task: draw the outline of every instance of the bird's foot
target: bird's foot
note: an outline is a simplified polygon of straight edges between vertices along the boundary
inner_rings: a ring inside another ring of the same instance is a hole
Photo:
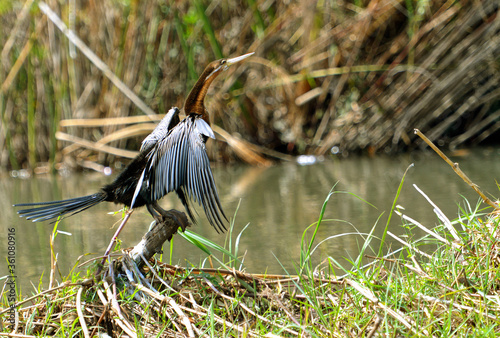
[[[180,212],[180,211],[173,209],[167,211],[166,210],[162,210],[160,214],[156,217],[155,216],[155,221],[158,223],[163,223],[167,221],[168,219],[172,219],[182,230],[183,231],[185,231],[188,226],[190,226],[189,220],[188,219],[184,212]]]

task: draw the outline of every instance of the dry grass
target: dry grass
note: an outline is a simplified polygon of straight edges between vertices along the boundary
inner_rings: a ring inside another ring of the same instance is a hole
[[[236,156],[251,159],[252,163],[266,164],[266,157],[286,158],[280,154],[325,154],[331,150],[344,156],[354,152],[393,152],[415,147],[413,128],[419,129],[453,148],[486,140],[497,132],[500,38],[499,6],[496,0],[468,1],[370,1],[351,3],[295,1],[288,3],[270,1],[224,2],[206,3],[198,0],[194,2],[98,2],[81,3],[48,1],[48,5],[107,68],[73,45],[32,2],[10,2],[0,9],[2,20],[2,52],[0,108],[2,122],[0,130],[0,166],[9,168],[34,167],[40,162],[61,163],[72,166],[91,161],[108,164],[121,154],[91,150],[66,138],[60,143],[56,138],[59,122],[66,119],[121,118],[155,112],[162,115],[173,105],[182,106],[184,98],[204,66],[213,59],[255,51],[257,55],[219,79],[210,92],[208,106],[215,124],[221,130],[222,140],[211,145],[211,158],[230,162]],[[64,127],[64,133],[92,143],[109,138],[109,147],[136,150],[147,129],[116,135],[122,126],[112,124],[93,128]]]
[[[372,259],[372,263],[361,267],[359,257],[342,277],[331,272],[340,266],[329,256],[322,265],[313,269],[308,262],[311,251],[305,251],[306,255],[300,265],[301,275],[259,275],[233,269],[183,268],[162,263],[154,257],[139,270],[128,255],[129,249],[111,255],[112,264],[96,276],[94,267],[88,268],[85,278],[74,272],[59,285],[47,290],[39,290],[32,297],[18,296],[15,322],[9,323],[9,304],[5,291],[1,292],[4,310],[0,313],[3,322],[2,335],[10,334],[17,337],[50,336],[74,336],[91,337],[105,333],[114,337],[196,337],[200,336],[221,337],[289,337],[398,336],[494,336],[500,334],[498,293],[500,238],[498,214],[485,215],[472,206],[453,222],[442,216],[443,224],[427,230],[428,236],[412,241],[411,228],[419,223],[400,213],[403,223],[408,229],[408,239],[402,238],[403,248],[378,257],[367,255],[373,239],[369,236],[359,256]],[[310,243],[302,243],[305,249]]]

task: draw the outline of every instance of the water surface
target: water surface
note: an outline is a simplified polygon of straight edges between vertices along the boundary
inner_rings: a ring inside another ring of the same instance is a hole
[[[249,223],[240,240],[239,253],[243,255],[246,271],[254,273],[283,273],[284,269],[293,274],[299,257],[301,237],[307,227],[317,221],[324,201],[333,186],[338,192],[330,198],[326,208],[325,221],[319,231],[317,242],[328,237],[353,232],[368,233],[376,225],[375,235],[381,235],[404,172],[412,162],[416,165],[408,172],[398,204],[404,207],[407,214],[430,228],[439,223],[429,204],[411,185],[416,184],[452,219],[457,217],[459,205],[464,206],[464,195],[473,206],[477,203],[479,197],[436,155],[431,152],[393,157],[380,156],[372,158],[363,157],[340,160],[331,159],[309,166],[300,166],[293,163],[281,163],[266,169],[244,166],[218,166],[213,169],[224,209],[228,217],[235,218],[234,238]],[[113,179],[98,173],[40,176],[23,179],[4,174],[0,180],[0,206],[4,216],[0,220],[4,229],[16,228],[16,271],[19,283],[25,292],[31,289],[30,282],[36,284],[43,273],[46,286],[50,269],[49,237],[54,226],[48,223],[33,223],[18,217],[11,205],[15,203],[45,201],[70,198],[93,193]],[[71,237],[59,233],[55,245],[61,274],[66,275],[80,255],[90,253],[97,255],[103,253],[120,219],[120,214],[112,215],[121,208],[111,203],[102,204],[60,222],[59,229],[71,233]],[[495,180],[500,172],[499,149],[473,149],[468,156],[454,159],[473,181],[492,196],[499,196]],[[315,257],[317,262],[329,256],[348,265],[345,258],[355,258],[364,242],[360,235],[349,235],[328,240],[320,246]],[[169,245],[164,246],[163,261],[186,266],[205,260],[205,254],[175,235],[173,256],[169,257]],[[125,248],[139,242],[152,220],[146,209],[137,209],[120,237]],[[201,215],[198,223],[190,229],[224,246],[225,235],[218,234]],[[400,218],[394,215],[389,228],[393,233],[401,235],[406,233]],[[160,202],[164,208],[184,209],[175,196],[168,196]],[[6,230],[0,234],[0,257],[6,257]],[[1,263],[0,276],[6,275],[6,263]],[[400,246],[391,240],[388,244]],[[416,236],[422,236],[421,232],[415,231]]]

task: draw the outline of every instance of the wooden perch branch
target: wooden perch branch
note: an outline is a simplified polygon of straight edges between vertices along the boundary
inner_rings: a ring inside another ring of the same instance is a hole
[[[130,254],[137,266],[141,267],[144,263],[141,257],[141,254],[147,261],[158,252],[160,252],[165,241],[170,241],[173,236],[177,231],[180,226],[184,231],[188,222],[188,220],[186,215],[182,212],[172,209],[167,212],[172,216],[163,219],[163,222],[156,222],[150,230],[144,235],[142,239],[132,250]]]

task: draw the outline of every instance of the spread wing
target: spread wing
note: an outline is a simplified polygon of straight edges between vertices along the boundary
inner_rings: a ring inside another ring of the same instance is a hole
[[[142,142],[141,146],[140,151],[148,151],[160,140],[165,137],[172,128],[178,124],[180,120],[178,114],[179,116],[179,109],[176,107],[172,107],[165,116],[155,128]]]
[[[158,200],[170,192],[175,191],[184,205],[190,218],[195,222],[189,202],[193,201],[202,206],[209,222],[219,231],[225,230],[223,219],[227,219],[222,209],[206,150],[205,142],[208,137],[215,138],[212,130],[206,122],[196,115],[190,115],[180,122],[160,138],[156,135],[157,141],[147,154],[147,163],[138,184],[135,195],[142,189],[146,189],[152,201]]]

